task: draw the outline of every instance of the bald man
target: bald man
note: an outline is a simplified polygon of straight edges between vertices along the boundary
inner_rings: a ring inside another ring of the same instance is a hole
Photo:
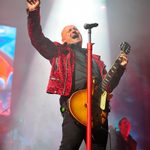
[[[85,48],[82,48],[82,37],[80,32],[75,25],[69,25],[65,26],[61,33],[62,39],[62,43],[52,41],[48,38],[44,36],[40,23],[40,0],[27,0],[28,24],[28,30],[30,39],[32,44],[39,53],[50,62],[51,68],[50,75],[47,88],[47,93],[60,95],[60,110],[63,117],[62,130],[62,138],[59,150],[78,150],[83,140],[86,141],[86,125],[84,125],[80,122],[71,114],[68,106],[68,102],[74,93],[86,88],[87,82],[87,52]],[[92,128],[92,149],[99,150],[105,150],[106,145],[107,141],[108,129],[108,122],[107,118],[109,111],[109,104],[107,101],[106,107],[104,111],[105,116],[104,120],[102,124],[100,123],[96,126]],[[99,84],[101,90],[101,83],[106,75],[107,71],[106,71],[104,62],[100,58],[100,56],[93,54],[92,57],[92,76],[98,81],[95,81]],[[112,84],[110,83],[107,89],[110,93],[117,86],[122,75],[126,67],[127,63],[127,56],[123,54],[120,57],[119,67],[116,74],[112,79]],[[82,97],[80,100],[83,101]]]

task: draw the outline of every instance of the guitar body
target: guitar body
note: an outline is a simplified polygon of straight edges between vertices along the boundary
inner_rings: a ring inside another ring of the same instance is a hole
[[[69,104],[68,102],[70,112],[75,119],[79,122],[85,126],[87,125],[87,89],[82,89],[84,90],[80,90],[72,94],[72,95],[69,100]],[[93,96],[92,103],[92,126],[96,126],[100,124],[104,124],[107,118],[107,114],[106,112],[101,110],[99,106],[100,106],[99,99],[95,99]]]
[[[72,95],[69,100],[69,109],[71,113],[76,120],[82,124],[86,126],[87,122],[87,90],[85,89],[81,90],[80,90],[72,94]]]

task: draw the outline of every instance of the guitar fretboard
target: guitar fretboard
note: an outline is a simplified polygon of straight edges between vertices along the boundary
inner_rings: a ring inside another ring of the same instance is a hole
[[[111,81],[114,75],[116,74],[119,67],[120,66],[119,63],[120,62],[119,57],[118,57],[114,64],[113,64],[111,68],[104,79],[103,78],[102,85],[102,90],[105,91],[103,90],[107,91],[107,88]]]

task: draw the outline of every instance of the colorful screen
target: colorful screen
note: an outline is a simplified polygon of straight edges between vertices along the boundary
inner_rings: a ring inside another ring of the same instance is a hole
[[[11,92],[13,77],[13,64],[15,51],[16,35],[16,28],[2,25],[0,25],[0,115],[6,116],[10,115],[11,97]]]

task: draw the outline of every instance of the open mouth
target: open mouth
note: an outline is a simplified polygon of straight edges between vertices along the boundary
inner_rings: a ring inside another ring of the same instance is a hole
[[[80,36],[76,33],[72,33],[71,36],[71,38],[75,39],[79,37]]]

